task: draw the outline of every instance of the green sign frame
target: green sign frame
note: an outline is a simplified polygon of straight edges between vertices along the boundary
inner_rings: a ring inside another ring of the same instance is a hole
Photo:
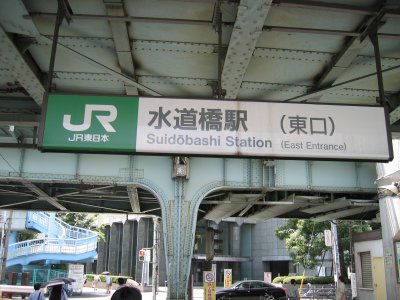
[[[65,151],[88,152],[134,152],[136,147],[136,142],[138,111],[138,96],[103,96],[81,95],[68,95],[50,94],[48,98],[44,124],[42,134],[42,140],[38,148],[45,151]]]

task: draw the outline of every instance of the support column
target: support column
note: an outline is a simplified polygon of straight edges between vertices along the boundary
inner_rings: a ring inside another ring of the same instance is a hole
[[[152,247],[152,242],[153,244],[152,238],[151,240],[149,234],[151,231],[151,225],[152,219],[148,218],[141,218],[138,223],[137,236],[137,243],[136,256],[140,249],[144,248],[148,248]],[[136,269],[135,280],[142,283],[143,262],[138,261]]]
[[[167,208],[163,217],[165,236],[165,240],[168,269],[168,292],[167,299],[172,300],[181,300],[188,299],[187,293],[188,277],[190,270],[196,221],[194,213],[193,203],[184,199],[184,192],[185,182],[183,178],[175,178],[175,195],[173,200],[168,201]]]
[[[48,229],[47,236],[49,238],[57,238],[58,236],[57,232],[56,232],[55,219],[55,213],[49,213]]]
[[[133,269],[133,264],[135,257],[134,252],[136,248],[133,241],[134,239],[133,226],[134,228],[133,221],[128,221],[128,220],[123,224],[122,229],[122,251],[121,261],[120,263],[121,275],[130,276]]]
[[[108,271],[112,274],[119,274],[120,272],[119,265],[120,267],[121,255],[122,231],[122,224],[118,223],[114,223],[111,225],[110,236],[109,251],[112,255],[109,256],[108,267]]]
[[[108,250],[110,238],[110,226],[108,225],[109,226],[105,226],[104,231],[105,240],[99,240],[98,245],[98,254],[96,270],[97,274],[107,270],[108,266],[108,255],[109,251]]]

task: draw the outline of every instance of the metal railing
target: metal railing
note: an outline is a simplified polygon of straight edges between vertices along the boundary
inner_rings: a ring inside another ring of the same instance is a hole
[[[334,285],[330,285],[325,287],[323,285],[322,287],[316,286],[307,287],[300,289],[299,288],[300,298],[303,299],[314,299],[323,300],[336,299],[336,289]],[[347,289],[346,292],[346,300],[351,298],[351,290]]]
[[[9,245],[8,252],[8,259],[19,258],[17,257],[39,254],[80,254],[96,250],[97,248],[97,239],[98,235],[94,232],[87,229],[72,226],[56,218],[55,218],[54,223],[56,232],[59,238],[48,238],[29,240]],[[27,220],[34,222],[41,227],[45,234],[47,232],[50,221],[50,216],[48,213],[40,212],[31,212],[27,214]]]

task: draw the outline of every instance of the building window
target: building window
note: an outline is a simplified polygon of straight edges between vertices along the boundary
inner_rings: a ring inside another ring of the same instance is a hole
[[[400,284],[400,242],[395,242],[395,252],[397,271],[397,280]]]
[[[365,288],[373,288],[372,266],[371,257],[371,253],[369,252],[362,252],[360,253],[361,267],[361,271],[362,287]]]

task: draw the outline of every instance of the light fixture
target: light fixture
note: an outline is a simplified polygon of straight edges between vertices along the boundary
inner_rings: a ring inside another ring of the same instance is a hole
[[[173,158],[173,171],[172,178],[182,177],[186,179],[189,179],[189,158],[187,157],[177,156]]]
[[[392,184],[388,185],[380,186],[378,189],[379,194],[381,197],[388,196],[399,195],[399,186],[398,182],[393,182]]]

